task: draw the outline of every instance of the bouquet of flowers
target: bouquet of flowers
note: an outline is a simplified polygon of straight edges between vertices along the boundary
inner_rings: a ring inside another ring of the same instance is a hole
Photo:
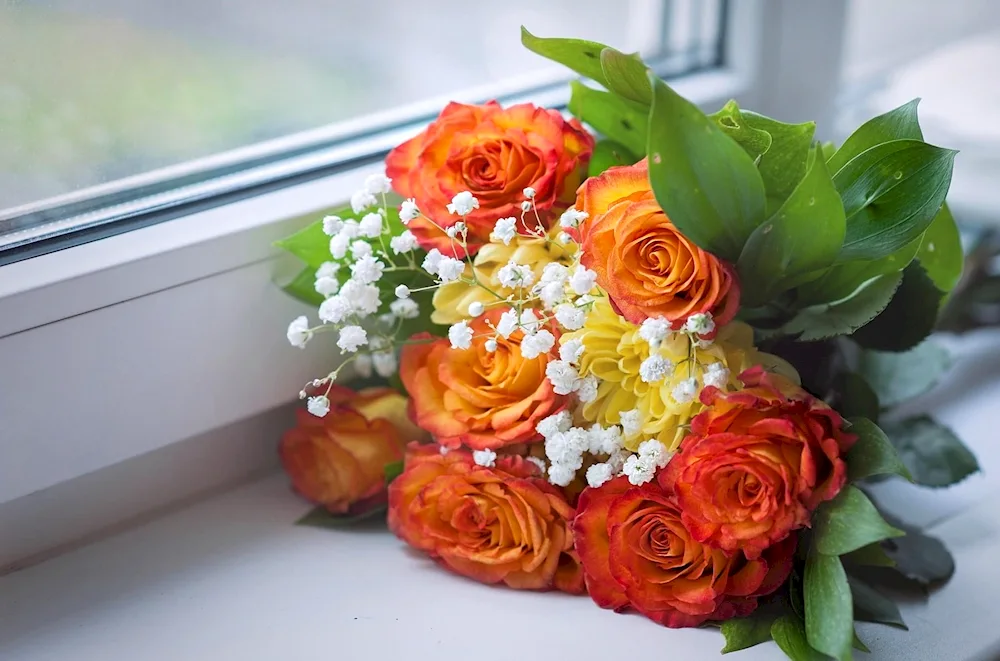
[[[709,116],[675,92],[637,57],[590,41],[539,38],[523,31],[523,44],[604,88],[573,82],[569,113],[527,105],[448,105],[425,131],[395,148],[343,211],[329,215],[279,244],[307,263],[287,291],[318,306],[318,325],[298,317],[287,330],[295,347],[332,332],[343,358],[332,372],[305,385],[299,425],[283,438],[280,452],[297,492],[321,506],[303,522],[333,526],[387,508],[390,530],[448,570],[485,583],[589,595],[601,608],[635,612],[669,628],[720,624],[727,653],[773,639],[792,659],[851,657],[857,619],[905,627],[895,604],[872,586],[896,578],[924,586],[949,577],[954,565],[941,543],[879,512],[868,485],[890,475],[934,488],[958,482],[979,467],[953,433],[927,416],[900,418],[891,408],[931,387],[948,365],[948,354],[927,338],[963,267],[958,232],[945,204],[955,152],[923,142],[914,101],[865,123],[840,146],[815,143],[813,123],[787,124],[740,108],[734,101]],[[334,382],[346,373],[384,386],[354,391]]]

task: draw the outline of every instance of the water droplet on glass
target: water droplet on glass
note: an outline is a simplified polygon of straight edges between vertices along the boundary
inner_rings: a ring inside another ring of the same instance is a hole
[[[902,179],[903,175],[903,171],[897,171],[893,174],[894,178],[898,180]]]
[[[935,245],[931,242],[932,243],[928,243],[926,247],[928,252],[934,252],[935,248]]]
[[[815,197],[811,197],[808,202],[808,205],[811,206],[815,205],[816,201]]]
[[[652,159],[655,164],[659,164],[663,161],[662,160],[660,153],[655,153],[652,155]]]

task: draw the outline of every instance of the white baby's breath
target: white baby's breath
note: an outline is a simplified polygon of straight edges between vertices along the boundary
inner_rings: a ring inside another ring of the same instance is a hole
[[[350,202],[353,212],[359,214],[378,203],[374,195],[364,189],[362,189],[355,192],[352,196]]]
[[[409,298],[398,299],[389,304],[389,308],[392,313],[402,319],[413,319],[419,317],[419,306],[417,302]]]
[[[464,350],[470,348],[473,337],[473,332],[466,321],[462,321],[451,326],[448,332],[448,337],[452,348]]]
[[[340,232],[343,227],[343,221],[339,216],[333,215],[328,215],[323,218],[322,223],[323,232],[328,236],[332,237],[333,236]]]
[[[341,350],[342,353],[353,353],[357,351],[359,347],[366,345],[368,343],[366,330],[356,325],[349,325],[340,329],[337,345]]]
[[[452,214],[462,216],[466,216],[474,210],[479,208],[479,203],[478,199],[474,197],[472,193],[468,191],[464,191],[457,194],[453,197],[452,202],[447,205],[447,210]]]
[[[512,217],[498,219],[490,236],[492,241],[501,242],[505,245],[509,245],[516,234],[516,218]]]
[[[594,271],[588,269],[582,265],[578,265],[572,273],[569,280],[570,288],[578,295],[584,295],[589,293],[595,286],[597,275]]]
[[[286,335],[289,342],[292,346],[303,348],[311,337],[308,320],[306,316],[299,316],[289,324]]]
[[[448,257],[442,257],[437,266],[437,275],[443,283],[453,282],[458,280],[461,276],[465,267],[465,262],[456,258]]]
[[[410,198],[401,203],[399,211],[399,215],[401,222],[405,225],[420,216],[420,211],[414,198]]]
[[[318,396],[310,397],[307,402],[307,409],[309,413],[317,417],[323,417],[327,415],[330,409],[330,403],[327,396]]]
[[[497,457],[497,455],[495,451],[488,449],[480,450],[473,451],[473,459],[476,465],[484,467],[494,467]]]
[[[392,180],[383,173],[369,175],[364,182],[365,190],[372,195],[386,194],[391,192],[391,184]]]
[[[409,298],[410,294],[410,290],[405,284],[400,284],[395,288],[394,292],[395,296],[399,299],[405,299]]]

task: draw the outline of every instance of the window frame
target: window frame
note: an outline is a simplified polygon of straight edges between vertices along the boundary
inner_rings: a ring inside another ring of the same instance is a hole
[[[368,174],[376,171],[384,151],[419,131],[421,125],[409,125],[370,137],[382,146],[373,157],[371,144],[354,143],[355,159],[329,174],[262,190],[253,195],[176,213],[169,220],[0,266],[0,366],[0,418],[9,417],[0,441],[0,520],[6,508],[42,498],[56,486],[193,438],[208,436],[257,416],[272,415],[293,403],[300,386],[319,373],[316,363],[336,360],[329,347],[311,346],[300,352],[286,345],[283,328],[295,315],[316,313],[288,297],[273,283],[291,277],[299,265],[275,249],[272,242],[315,220],[324,210],[342,205]],[[845,2],[801,3],[791,0],[743,0],[727,3],[722,60],[718,68],[671,80],[677,90],[706,109],[715,109],[731,98],[764,113],[813,111],[834,98],[838,76],[829,77],[825,91],[814,84],[815,71],[838,71]],[[61,498],[61,507],[72,507],[95,530],[138,513],[125,504],[98,512],[89,506],[86,488]],[[232,442],[198,459],[231,481]],[[561,108],[569,98],[567,86],[535,91],[518,99]],[[272,424],[246,436],[248,448],[274,441]],[[53,544],[51,536],[36,544],[19,540],[16,553],[23,557]],[[802,26],[824,24],[825,45]],[[183,467],[168,466],[179,473],[176,497],[183,493]],[[803,89],[812,90],[807,104],[795,105]],[[0,540],[0,561],[6,556]]]

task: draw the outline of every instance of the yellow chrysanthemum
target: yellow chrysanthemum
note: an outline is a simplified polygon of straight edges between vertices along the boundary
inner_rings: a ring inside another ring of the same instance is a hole
[[[653,438],[660,440],[668,449],[674,450],[686,434],[686,425],[703,407],[697,397],[683,404],[673,397],[673,391],[682,381],[694,377],[701,385],[709,365],[720,362],[729,372],[727,390],[737,390],[740,386],[737,376],[747,368],[758,364],[798,381],[798,376],[793,367],[778,357],[754,349],[752,328],[740,322],[733,322],[719,329],[714,342],[702,348],[696,347],[685,333],[672,333],[660,345],[658,353],[676,366],[672,373],[659,382],[645,383],[640,377],[640,366],[652,353],[650,345],[639,334],[639,328],[616,314],[606,299],[598,299],[589,313],[584,327],[561,338],[563,344],[574,339],[580,340],[584,347],[579,369],[581,376],[594,375],[599,381],[597,397],[582,407],[581,413],[586,420],[607,426],[620,423],[620,413],[637,409],[643,425],[639,433],[626,438],[625,447],[634,451],[642,441]]]
[[[504,293],[498,274],[500,269],[512,260],[519,264],[531,266],[537,283],[545,266],[552,261],[570,265],[575,248],[574,244],[562,245],[552,239],[558,233],[554,231],[548,241],[517,234],[509,245],[493,242],[483,246],[475,256],[473,263],[478,280],[495,293]],[[436,324],[449,325],[471,318],[467,311],[471,303],[479,302],[485,305],[497,302],[498,298],[481,287],[458,281],[443,285],[435,293],[433,299],[434,310],[430,319]],[[464,279],[472,278],[472,270],[466,265]]]

